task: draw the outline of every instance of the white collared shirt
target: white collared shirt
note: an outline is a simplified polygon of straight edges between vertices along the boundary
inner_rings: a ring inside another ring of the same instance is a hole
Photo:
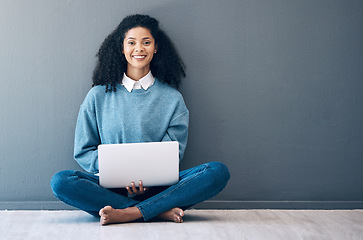
[[[150,70],[149,73],[142,78],[140,80],[136,81],[130,78],[124,73],[124,75],[122,81],[122,85],[130,92],[134,89],[142,89],[146,90],[154,84],[155,80],[154,76],[152,74]]]

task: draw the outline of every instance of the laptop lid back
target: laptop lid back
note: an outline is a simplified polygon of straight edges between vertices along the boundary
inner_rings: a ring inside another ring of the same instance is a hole
[[[176,141],[169,141],[167,142],[128,143],[124,144],[102,144],[98,146],[99,176],[100,186],[107,188],[122,188],[131,185],[129,184],[133,181],[137,187],[140,179],[142,181],[144,187],[161,186],[167,186],[177,183],[179,179],[179,143]]]

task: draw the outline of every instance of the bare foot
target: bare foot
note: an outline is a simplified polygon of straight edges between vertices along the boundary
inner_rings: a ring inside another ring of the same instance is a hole
[[[161,219],[166,220],[173,221],[177,223],[182,223],[183,221],[182,217],[184,216],[184,211],[182,209],[178,208],[173,208],[160,214],[157,217]]]
[[[103,225],[114,223],[119,223],[130,222],[138,219],[142,217],[142,215],[140,211],[137,207],[131,207],[123,209],[115,209],[110,206],[106,206],[99,211],[100,219],[100,223]]]

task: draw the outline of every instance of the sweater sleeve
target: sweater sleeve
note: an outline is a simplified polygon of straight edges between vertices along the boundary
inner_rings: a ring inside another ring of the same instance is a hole
[[[74,158],[83,169],[91,173],[98,173],[98,145],[101,143],[100,138],[98,131],[96,117],[94,112],[89,110],[82,105],[80,109],[77,121],[75,133],[74,154]]]
[[[182,113],[178,115],[171,120],[168,128],[162,140],[163,141],[178,141],[179,143],[179,161],[183,158],[185,150],[187,143],[188,134],[189,118],[189,111],[187,110]]]

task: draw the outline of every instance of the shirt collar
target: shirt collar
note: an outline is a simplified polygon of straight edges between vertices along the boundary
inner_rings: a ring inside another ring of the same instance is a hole
[[[138,83],[141,87],[142,89],[146,90],[154,84],[155,80],[154,76],[152,74],[150,70],[149,73],[138,81],[136,81],[130,78],[124,73],[124,75],[122,80],[122,84],[130,93],[133,89],[137,89],[137,87],[135,87],[135,83]]]

